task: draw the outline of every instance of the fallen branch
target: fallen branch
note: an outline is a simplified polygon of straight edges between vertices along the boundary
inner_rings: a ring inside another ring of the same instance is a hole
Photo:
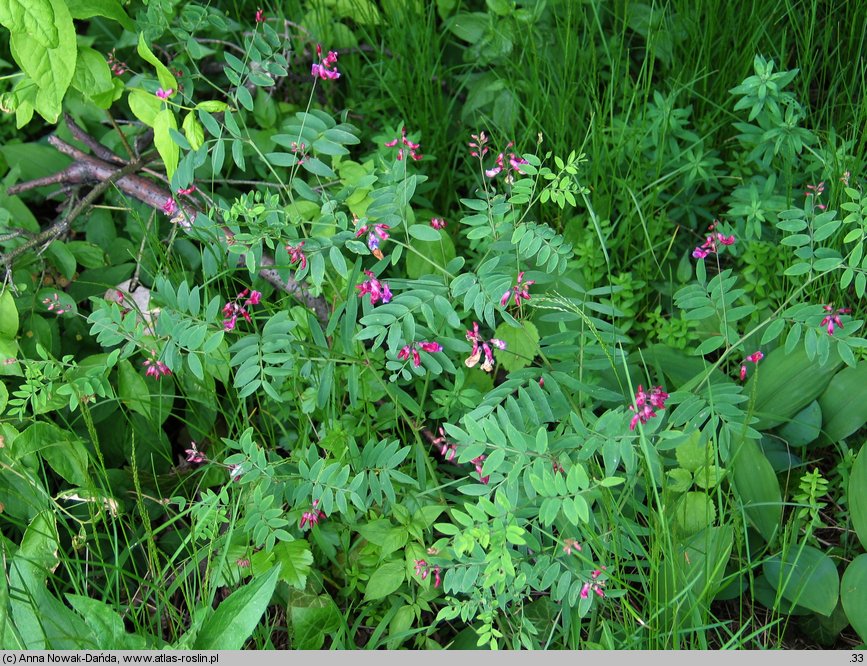
[[[62,234],[77,216],[112,185],[125,194],[161,212],[167,201],[174,198],[171,192],[152,181],[135,174],[148,161],[141,158],[128,163],[94,139],[67,116],[66,121],[74,137],[90,148],[97,156],[87,154],[55,136],[49,137],[48,142],[60,152],[71,157],[74,161],[65,169],[55,174],[14,185],[8,188],[7,192],[12,195],[48,185],[72,185],[98,183],[65,218],[44,231],[25,244],[0,257],[0,262],[9,268],[14,259],[31,249]],[[274,267],[274,258],[263,254],[259,275],[276,288],[293,296],[312,311],[320,322],[327,323],[330,315],[329,305],[323,298],[312,295],[306,283],[298,281],[291,276],[285,281]],[[172,220],[176,222],[190,222],[201,211],[191,203],[178,202],[178,213]],[[219,227],[229,243],[235,235],[227,226]],[[126,165],[118,169],[119,164]]]

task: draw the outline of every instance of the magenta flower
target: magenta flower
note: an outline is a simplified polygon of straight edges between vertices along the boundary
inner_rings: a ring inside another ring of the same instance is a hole
[[[478,134],[471,134],[472,141],[468,144],[471,150],[469,154],[473,157],[484,157],[489,151],[485,144],[488,142],[488,138],[483,130]]]
[[[430,224],[431,227],[437,230],[441,230],[446,228],[446,223],[444,219],[440,218],[432,218]]]
[[[441,583],[440,573],[441,569],[439,565],[431,565],[423,559],[418,559],[414,561],[415,567],[415,574],[420,576],[423,581],[432,573],[434,574],[434,587],[438,588]]]
[[[365,270],[364,272],[369,278],[355,287],[359,290],[359,299],[369,293],[371,305],[375,305],[380,299],[385,304],[389,303],[392,297],[392,294],[387,284],[379,281],[371,271]]]
[[[752,354],[748,355],[740,367],[740,379],[743,383],[747,375],[747,368],[746,363],[749,362],[756,364],[765,357],[762,351],[757,351]]]
[[[433,342],[424,342],[414,342],[409,345],[404,346],[398,354],[398,359],[406,361],[412,356],[414,367],[419,367],[421,363],[420,355],[418,350],[419,348],[429,353],[436,353],[442,351],[442,347],[439,343]]]
[[[484,460],[486,459],[486,455],[481,455],[470,461],[474,466],[477,474],[481,483],[485,484],[489,483],[490,476],[482,476],[482,472]]]
[[[717,244],[725,246],[733,245],[736,241],[735,236],[731,235],[727,236],[718,232],[713,232],[716,227],[716,221],[709,226],[710,234],[706,236],[705,242],[700,246],[694,249],[692,256],[697,259],[704,259],[710,254],[718,252]]]
[[[143,364],[146,368],[146,376],[152,377],[159,379],[163,376],[168,376],[173,374],[166,364],[161,361],[156,359],[156,351],[151,351],[151,358],[144,361]]]
[[[206,456],[200,451],[197,448],[195,441],[191,441],[191,448],[185,450],[186,456],[186,460],[191,463],[197,464],[201,464],[207,460]]]
[[[46,307],[48,311],[52,312],[58,316],[63,314],[67,311],[63,308],[59,306],[61,305],[59,294],[54,293],[49,297],[47,297],[41,301]]]
[[[244,289],[233,300],[226,303],[222,311],[226,318],[223,322],[224,330],[227,332],[233,330],[236,326],[238,318],[241,317],[250,324],[252,320],[247,309],[248,306],[257,305],[261,302],[261,292],[255,291],[250,292],[248,289]],[[240,302],[246,298],[243,303]],[[250,294],[247,299],[248,292]]]
[[[506,343],[498,339],[490,339],[485,341],[479,333],[479,327],[477,322],[473,322],[473,331],[466,331],[466,339],[474,344],[470,355],[465,361],[466,367],[471,368],[475,366],[484,354],[484,361],[480,367],[486,372],[490,372],[493,368],[494,358],[491,346],[501,350],[506,350]]]
[[[432,439],[432,445],[440,448],[440,453],[447,462],[451,462],[455,457],[457,450],[457,445],[453,442],[449,442],[442,427],[439,427],[439,437]]]
[[[833,307],[833,303],[823,306],[824,310],[829,313],[822,320],[821,325],[826,328],[829,335],[834,335],[835,326],[843,329],[843,324],[839,315],[851,313],[851,308],[839,308],[835,311]]]
[[[263,9],[259,8],[258,7],[255,13],[255,22],[257,23],[261,23],[265,21],[265,17]]]
[[[326,57],[322,59],[322,47],[318,43],[316,48],[317,56],[321,62],[312,64],[311,75],[315,78],[319,78],[325,80],[337,80],[341,75],[335,66],[339,55],[334,51],[329,51]]]
[[[116,59],[114,48],[107,56],[107,62],[112,72],[116,76],[121,76],[126,72],[127,68],[127,64]]]
[[[316,508],[319,502],[317,499],[312,502],[312,507],[310,511],[304,511],[299,523],[299,528],[304,529],[306,524],[311,529],[314,525],[318,525],[319,521],[326,518],[326,514],[322,511]]]
[[[168,216],[174,216],[178,209],[178,205],[174,198],[169,197],[165,202],[162,207],[163,212]]]
[[[813,197],[815,207],[824,211],[827,207],[820,203],[816,203],[818,199],[824,191],[825,187],[824,180],[815,185],[807,185],[807,192],[804,193],[807,198]]]
[[[181,188],[177,190],[178,195],[189,195],[196,191],[196,187],[193,183],[187,188]]]
[[[501,151],[496,158],[496,165],[489,169],[485,170],[485,175],[489,178],[493,178],[505,170],[511,169],[507,174],[505,181],[510,184],[514,179],[514,173],[520,172],[520,166],[529,162],[518,156],[513,152],[506,153]],[[510,142],[506,147],[506,150],[514,146],[514,142]],[[506,165],[506,160],[508,160],[508,168]]]
[[[401,137],[384,143],[384,147],[397,147],[399,140],[402,145],[408,149],[410,158],[415,161],[421,160],[423,156],[417,152],[420,147],[420,143],[414,143],[407,138],[406,128],[402,126],[401,133]],[[398,150],[397,159],[398,161],[402,161],[404,157],[404,148],[402,147]]]
[[[644,424],[648,422],[649,419],[657,416],[655,409],[664,410],[665,406],[665,401],[670,396],[659,386],[653,388],[649,394],[645,392],[642,385],[639,385],[635,398],[635,405],[630,405],[629,409],[635,413],[630,422],[630,430],[634,430],[639,421]]]
[[[304,270],[307,265],[307,259],[305,254],[302,250],[305,241],[302,241],[294,246],[290,245],[286,245],[286,249],[290,256],[290,264],[300,263],[299,269]]]
[[[515,305],[520,307],[522,298],[524,300],[530,300],[529,287],[536,283],[533,280],[523,281],[524,271],[518,273],[516,284],[504,293],[500,301],[501,306],[505,307],[509,300],[512,294],[514,294]]]
[[[564,554],[569,555],[578,553],[582,551],[582,547],[578,541],[574,539],[568,538],[564,540],[564,544],[562,549]]]
[[[368,232],[367,244],[372,253],[380,260],[383,256],[379,248],[381,240],[385,240],[390,237],[387,231],[390,227],[389,225],[380,223],[372,225],[368,224],[360,226],[356,231],[355,237],[357,238]]]
[[[170,88],[166,90],[162,89],[163,88],[158,88],[155,94],[159,98],[163,100],[167,100],[173,95],[175,91]]]

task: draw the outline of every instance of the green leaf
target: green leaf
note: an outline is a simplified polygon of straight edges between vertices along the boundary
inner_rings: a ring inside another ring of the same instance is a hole
[[[151,413],[151,395],[146,381],[130,362],[125,359],[118,362],[118,397],[128,408],[149,418]]]
[[[67,5],[74,19],[87,19],[97,16],[102,16],[117,21],[125,29],[131,32],[135,32],[135,25],[117,0],[66,0]]]
[[[154,120],[154,144],[163,160],[166,170],[167,177],[171,179],[175,172],[179,161],[179,147],[172,138],[169,131],[170,129],[177,130],[177,124],[173,111],[166,108],[158,112]]]
[[[852,525],[863,547],[867,550],[867,445],[862,447],[853,465],[849,481],[848,496]]]
[[[141,89],[136,88],[129,91],[128,100],[130,108],[134,115],[146,125],[153,127],[157,115],[162,109],[162,101],[154,95],[147,92]]]
[[[57,34],[56,46],[45,46],[26,33],[13,32],[10,42],[11,52],[15,60],[38,87],[35,108],[48,122],[55,123],[60,115],[62,101],[72,80],[76,65],[77,55],[76,33],[72,18],[63,0],[49,0],[53,9],[55,27]]]
[[[855,432],[867,422],[867,362],[861,361],[854,368],[846,367],[836,374],[818,400],[821,409],[823,422],[821,438],[823,443],[836,443]]]
[[[303,539],[299,539],[289,542],[280,542],[274,546],[273,551],[280,566],[280,580],[297,589],[304,589],[313,561],[313,557],[307,541]]]
[[[839,575],[833,560],[824,553],[813,547],[793,545],[789,551],[780,556],[771,557],[764,563],[763,570],[765,575],[774,588],[788,601],[828,617],[837,605],[839,597],[840,583]]]
[[[255,578],[244,587],[234,592],[224,601],[217,608],[203,623],[202,627],[194,643],[194,650],[237,650],[241,649],[256,627],[270,602],[277,584],[281,567],[275,566],[266,574]]]
[[[62,241],[54,240],[48,247],[48,253],[54,264],[66,279],[71,280],[74,274],[77,263],[74,256]]]
[[[427,225],[420,224],[416,224],[409,227],[408,232],[414,238],[425,241],[439,241],[441,232]]]
[[[126,632],[123,619],[111,606],[104,602],[81,595],[66,593],[66,597],[73,609],[83,617],[85,623],[99,640],[98,649],[115,649],[138,650],[150,647],[144,637]]]
[[[426,241],[420,240],[412,244],[412,250],[406,252],[406,269],[408,277],[412,279],[417,279],[423,275],[437,274],[456,256],[454,243],[448,234],[443,234],[435,241]]]
[[[383,598],[396,591],[405,580],[405,563],[397,560],[383,564],[371,575],[365,590],[365,600],[371,601]]]
[[[53,6],[49,0],[3,0],[0,4],[0,23],[13,33],[22,33],[33,39],[36,43],[45,48],[53,48],[57,46],[59,39]]]
[[[680,468],[676,468],[666,472],[666,480],[665,484],[668,489],[676,493],[682,493],[688,491],[693,482],[692,474],[688,470]]]
[[[695,534],[704,529],[712,526],[716,519],[716,508],[713,501],[703,492],[692,491],[685,494],[675,507],[674,515],[676,523],[682,532],[686,534]]]
[[[863,642],[867,643],[867,553],[862,553],[849,563],[843,575],[841,583],[840,596],[843,608],[850,623]]]
[[[822,409],[815,400],[793,417],[791,421],[782,426],[777,433],[785,439],[789,446],[796,447],[803,447],[815,441],[819,437],[822,426]]]
[[[697,430],[691,434],[689,438],[675,449],[675,455],[679,465],[686,470],[693,472],[700,467],[713,462],[714,458],[712,445],[704,437],[701,431]]]
[[[0,338],[4,338],[8,340],[15,340],[19,326],[19,318],[17,309],[11,292],[6,288],[0,295]]]
[[[736,495],[742,504],[746,517],[766,541],[770,541],[777,530],[782,517],[782,499],[778,480],[770,463],[753,440],[743,439],[729,466]]]
[[[744,390],[745,394],[750,394],[755,384],[756,397],[754,404],[755,414],[759,420],[752,427],[761,430],[766,430],[786,422],[823,392],[843,362],[834,348],[824,366],[809,359],[804,344],[800,343],[789,353],[779,347],[770,352],[757,367],[756,371],[747,383]]]
[[[317,650],[321,648],[327,635],[336,631],[340,625],[341,619],[341,613],[333,600],[327,594],[317,595],[303,594],[292,595],[289,607],[289,618],[291,622],[293,639],[292,648],[298,650]]]
[[[198,150],[204,143],[204,130],[201,124],[196,117],[194,112],[190,111],[185,117],[182,126],[185,136],[191,147],[194,151]]]
[[[137,51],[140,57],[150,64],[155,68],[159,82],[161,88],[165,90],[171,89],[176,91],[178,88],[177,81],[166,66],[155,56],[146,43],[144,33],[140,33],[138,42]]]
[[[113,90],[114,86],[110,69],[104,56],[93,49],[88,47],[80,47],[71,84],[74,88],[93,100],[94,97]]]
[[[88,454],[82,442],[72,433],[47,422],[37,422],[26,428],[12,443],[13,455],[19,458],[30,453],[39,453],[48,465],[62,478],[73,485],[85,485],[87,481]]]
[[[531,363],[539,351],[539,332],[533,323],[529,321],[524,321],[521,327],[514,327],[504,322],[497,327],[494,337],[506,342],[506,349],[496,351],[496,357],[502,366],[508,371],[518,370],[527,366]]]

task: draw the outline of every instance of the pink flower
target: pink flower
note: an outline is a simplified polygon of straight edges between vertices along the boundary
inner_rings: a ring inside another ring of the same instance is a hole
[[[483,130],[478,134],[471,134],[472,141],[468,144],[471,150],[470,155],[473,157],[482,157],[487,154],[489,149],[484,145],[488,142],[488,138]]]
[[[490,344],[498,349],[505,350],[507,344],[501,340],[493,339],[486,341],[480,336],[478,322],[473,322],[473,330],[466,333],[466,339],[473,343],[471,355],[465,361],[466,367],[471,368],[475,366],[484,354],[484,361],[480,367],[486,372],[490,372],[493,368],[494,359]]]
[[[163,376],[168,376],[173,374],[166,364],[161,361],[156,359],[156,351],[151,351],[151,358],[144,361],[143,365],[147,368],[146,372],[146,376],[152,377],[159,379]]]
[[[829,313],[822,320],[821,325],[826,328],[829,335],[834,335],[835,326],[843,329],[843,324],[839,315],[851,313],[851,308],[839,308],[834,311],[833,303],[823,306],[824,310]]]
[[[446,223],[444,219],[438,218],[432,218],[430,224],[431,227],[437,230],[440,230],[446,228]]]
[[[196,187],[193,183],[187,188],[181,188],[177,190],[178,195],[187,195],[191,194],[196,191]]]
[[[53,312],[57,315],[62,315],[67,311],[63,308],[59,306],[61,305],[59,294],[54,293],[49,297],[47,297],[41,301],[46,307],[48,311]]]
[[[325,80],[336,80],[341,76],[336,67],[338,56],[337,52],[329,51],[326,57],[322,59],[322,48],[318,43],[316,49],[318,58],[320,58],[321,62],[312,64],[311,75],[315,78],[319,78]]]
[[[824,191],[825,187],[824,180],[815,185],[807,185],[807,192],[805,192],[805,197],[813,197],[815,202],[821,196]],[[815,207],[821,210],[825,210],[826,206],[820,203],[814,203]]]
[[[316,509],[319,502],[317,499],[312,502],[312,507],[310,511],[303,512],[299,525],[299,529],[304,529],[306,524],[310,528],[318,524],[320,520],[325,519],[326,515],[323,511]]]
[[[258,8],[255,13],[255,22],[257,23],[261,23],[265,21],[265,17],[263,9],[259,8]]]
[[[398,359],[406,361],[412,356],[414,366],[419,367],[421,363],[421,358],[418,350],[419,348],[429,353],[436,353],[442,351],[442,347],[439,343],[433,342],[424,342],[414,342],[409,345],[404,346],[398,354]]]
[[[302,250],[305,241],[301,241],[298,245],[294,246],[290,245],[286,245],[286,249],[290,256],[290,264],[300,263],[299,270],[304,270],[307,265],[307,259],[305,254]]]
[[[441,352],[443,348],[442,345],[436,342],[429,342],[423,341],[418,343],[419,347],[423,350],[429,353]]]
[[[262,292],[254,291],[250,292],[247,288],[236,296],[235,299],[226,303],[222,311],[225,317],[223,324],[225,332],[232,331],[236,326],[239,316],[249,323],[252,321],[246,306],[258,305],[261,300]],[[250,296],[241,305],[240,301],[246,297],[249,292]]]
[[[496,166],[484,171],[485,175],[489,178],[493,178],[505,170],[512,169],[507,174],[505,181],[510,184],[514,179],[514,173],[520,173],[520,166],[529,163],[523,158],[518,156],[513,152],[506,153],[501,151],[496,158]],[[510,142],[506,147],[506,150],[514,146],[514,142]],[[508,159],[508,167],[505,165]]]
[[[850,171],[846,170],[843,174],[840,179],[840,183],[841,181],[847,188],[849,185],[851,176]]]
[[[490,476],[482,476],[482,472],[484,460],[486,459],[486,455],[480,455],[470,462],[475,466],[475,470],[479,477],[479,480],[484,484],[488,484]]]
[[[524,271],[518,273],[516,284],[504,293],[500,300],[501,306],[505,307],[509,300],[511,295],[514,294],[515,305],[520,307],[522,298],[524,300],[530,300],[529,287],[536,282],[532,280],[530,280],[523,282]]]
[[[630,430],[634,430],[638,422],[645,423],[650,419],[657,416],[655,409],[662,410],[665,408],[665,400],[670,396],[659,386],[653,388],[649,394],[645,392],[642,385],[639,385],[635,398],[635,405],[628,408],[635,413],[630,422]]]
[[[371,304],[374,305],[380,300],[385,304],[389,303],[392,297],[392,294],[387,284],[379,281],[371,271],[365,270],[364,272],[369,278],[355,287],[359,290],[359,298],[363,297],[365,294],[369,294]]]
[[[120,76],[126,72],[127,68],[127,64],[116,59],[115,53],[114,49],[107,55],[107,62],[112,72],[116,76]]]
[[[453,442],[449,442],[442,427],[439,427],[439,436],[435,438],[431,442],[433,446],[441,447],[440,453],[448,463],[453,460],[457,451],[457,445]]]
[[[367,244],[372,253],[380,260],[383,256],[379,248],[380,241],[389,238],[388,230],[391,226],[381,223],[371,225],[367,224],[360,226],[356,231],[355,237],[357,238],[368,232]]]
[[[700,246],[694,249],[692,256],[697,259],[704,259],[710,254],[718,252],[717,244],[725,246],[732,246],[736,241],[736,237],[732,235],[727,236],[719,232],[714,231],[717,223],[713,222],[709,227],[710,234],[707,235],[704,243]]]
[[[384,147],[393,147],[397,146],[399,141],[408,149],[410,158],[415,161],[421,160],[423,156],[417,152],[420,147],[420,143],[414,143],[407,138],[406,127],[401,127],[401,137],[392,140],[384,143]],[[397,160],[400,161],[404,159],[404,149],[402,146],[398,151]]]
[[[185,450],[186,456],[186,461],[196,464],[200,464],[206,461],[206,456],[202,452],[197,449],[195,441],[191,441],[191,448]]]
[[[175,199],[170,197],[165,202],[162,207],[164,213],[169,216],[174,216],[178,209]]]
[[[436,565],[431,565],[423,559],[414,561],[416,575],[420,576],[422,580],[426,579],[430,573],[434,573],[434,587],[438,588],[441,583],[440,570],[441,572],[440,566]]]
[[[574,539],[568,538],[564,540],[563,553],[569,555],[578,553],[582,551],[582,547],[578,541]]]
[[[169,99],[173,95],[175,91],[170,88],[166,90],[162,89],[163,88],[158,88],[155,94],[159,98],[165,100]]]

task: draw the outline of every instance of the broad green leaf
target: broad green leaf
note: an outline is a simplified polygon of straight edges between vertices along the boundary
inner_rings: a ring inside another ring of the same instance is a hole
[[[862,553],[849,563],[842,577],[840,593],[841,601],[848,620],[863,641],[867,643],[867,553]]]
[[[74,256],[62,241],[54,240],[48,247],[47,254],[51,257],[52,262],[66,279],[71,280],[74,274],[77,263]]]
[[[61,112],[61,103],[70,84],[76,67],[77,49],[75,27],[64,0],[49,0],[54,11],[54,23],[57,33],[57,42],[55,46],[46,47],[28,34],[16,32],[11,35],[10,46],[13,57],[38,88],[35,104],[35,109],[50,123],[56,122]]]
[[[679,465],[684,469],[693,472],[700,467],[714,462],[713,448],[711,444],[705,439],[701,431],[695,430],[686,441],[678,446],[675,450],[675,455]]]
[[[456,256],[454,243],[448,234],[442,234],[437,241],[427,241],[419,240],[411,244],[412,249],[406,252],[406,269],[408,277],[412,279],[417,279],[423,275],[440,273],[442,269]]]
[[[432,241],[434,242],[439,240],[441,232],[428,225],[416,224],[409,227],[408,232],[414,238],[424,241]]]
[[[158,112],[154,120],[154,144],[163,160],[166,170],[167,177],[171,179],[175,172],[179,161],[179,148],[176,142],[172,138],[170,134],[169,129],[177,130],[177,124],[174,114],[171,109],[165,108]]]
[[[72,485],[85,485],[87,481],[88,454],[82,442],[72,433],[48,422],[36,422],[25,429],[13,442],[12,447],[13,455],[19,458],[30,453],[38,452],[53,470]]]
[[[255,578],[244,587],[234,592],[202,623],[202,627],[194,642],[194,650],[237,650],[241,649],[256,627],[270,602],[279,578],[280,566],[275,566],[266,574]]]
[[[514,327],[504,322],[499,325],[495,331],[494,338],[502,340],[506,343],[506,349],[496,351],[496,357],[500,364],[508,371],[518,370],[527,366],[531,363],[539,351],[539,332],[531,321],[523,321],[521,327]]]
[[[19,318],[17,309],[12,295],[10,290],[6,289],[0,295],[0,338],[11,340],[15,340],[19,327]]]
[[[735,535],[731,525],[712,527],[694,534],[676,547],[679,552],[674,559],[684,586],[695,596],[708,602],[716,597],[728,564]]]
[[[6,388],[5,383],[0,382],[0,416],[4,412],[8,402],[8,391]]]
[[[818,400],[822,413],[822,431],[821,438],[823,443],[836,443],[855,432],[867,422],[867,362],[861,361],[854,368],[846,367],[836,374]]]
[[[22,33],[44,48],[53,48],[57,46],[59,39],[54,10],[50,0],[1,0],[0,5],[0,23],[13,33]]]
[[[123,619],[111,606],[104,602],[84,596],[67,593],[66,598],[74,610],[78,612],[99,640],[98,649],[114,649],[141,650],[150,647],[143,636],[127,633]]]
[[[113,79],[105,57],[90,47],[80,47],[71,84],[74,88],[93,100],[95,96],[101,95],[114,89]]]
[[[682,533],[689,534],[694,534],[706,528],[711,527],[716,520],[716,508],[712,499],[706,493],[693,491],[682,496],[675,507],[674,516],[676,522]]]
[[[655,344],[640,353],[630,357],[630,362],[637,362],[642,365],[646,363],[651,364],[664,374],[670,380],[672,388],[678,388],[701,373],[702,377],[710,365],[702,358],[687,356],[684,352],[674,349],[662,344]],[[725,380],[725,375],[716,368],[711,375],[712,380]]]
[[[131,110],[136,117],[148,126],[153,127],[157,115],[162,109],[162,101],[154,95],[147,92],[141,89],[136,88],[129,91],[128,102]]]
[[[317,650],[321,648],[327,635],[336,631],[340,625],[341,617],[340,611],[333,600],[327,594],[317,595],[302,593],[292,596],[288,607],[293,639],[292,648],[300,650]]]
[[[779,435],[784,438],[788,445],[794,447],[803,447],[817,440],[820,434],[822,426],[822,410],[819,405],[818,401],[814,401],[793,417],[791,421],[782,426],[779,431]]]
[[[774,587],[787,600],[802,607],[827,616],[831,614],[838,603],[840,586],[840,580],[834,561],[826,554],[811,546],[792,545],[787,553],[769,558],[765,563],[763,569],[765,575]]]
[[[149,418],[151,414],[151,396],[147,382],[129,361],[125,359],[118,362],[118,397],[128,408]]]
[[[280,566],[280,580],[297,589],[304,589],[313,561],[313,557],[307,541],[303,539],[299,539],[289,542],[280,542],[274,546],[273,551]]]
[[[804,344],[800,343],[788,354],[779,347],[770,352],[755,369],[744,390],[745,394],[751,394],[755,385],[756,395],[754,406],[755,414],[759,420],[752,427],[761,430],[766,430],[785,423],[823,392],[843,362],[833,347],[828,360],[824,365],[808,359]]]
[[[171,89],[176,91],[178,88],[177,82],[174,76],[169,70],[153,53],[148,46],[145,40],[144,33],[140,33],[138,42],[137,51],[140,57],[150,64],[155,68],[159,82],[160,87],[165,90]]]
[[[365,591],[365,600],[371,601],[383,598],[396,591],[404,581],[405,577],[405,564],[401,561],[392,561],[384,564],[377,569],[371,576],[367,584]]]
[[[204,144],[204,131],[202,125],[191,110],[185,117],[182,125],[185,137],[194,151],[199,149]]]
[[[741,503],[747,518],[766,541],[770,541],[777,530],[782,517],[782,499],[778,481],[771,465],[754,441],[745,438],[742,441],[729,466],[735,492]]]
[[[849,480],[848,495],[851,519],[853,527],[863,547],[867,550],[867,445],[863,445],[853,465]]]
[[[72,16],[76,19],[87,19],[97,16],[109,18],[118,22],[125,29],[131,32],[135,32],[135,25],[117,0],[66,0],[67,5]]]

